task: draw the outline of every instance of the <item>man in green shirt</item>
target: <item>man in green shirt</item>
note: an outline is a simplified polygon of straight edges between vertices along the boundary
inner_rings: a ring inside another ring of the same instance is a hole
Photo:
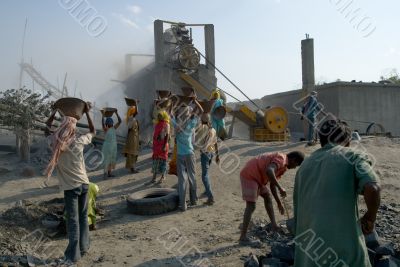
[[[368,234],[372,232],[380,202],[380,189],[377,176],[373,170],[371,161],[366,154],[349,147],[351,132],[345,123],[335,120],[327,120],[318,131],[322,147],[305,160],[296,174],[294,192],[294,208],[296,236],[294,240],[296,245],[295,256],[295,267],[322,267],[326,266],[337,267],[347,266],[352,267],[371,267],[363,234]],[[363,217],[359,219],[357,200],[359,193],[363,195],[368,209]]]

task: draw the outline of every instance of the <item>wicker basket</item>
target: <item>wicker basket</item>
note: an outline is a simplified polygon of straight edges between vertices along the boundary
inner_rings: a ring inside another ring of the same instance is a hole
[[[62,98],[58,100],[54,103],[53,108],[59,111],[61,115],[66,116],[73,117],[79,120],[81,119],[86,109],[87,103],[84,101],[78,98],[73,98],[67,97],[69,98]]]

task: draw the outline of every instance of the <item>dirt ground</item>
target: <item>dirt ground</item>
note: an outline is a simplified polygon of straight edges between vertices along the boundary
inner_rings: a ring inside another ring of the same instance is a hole
[[[100,170],[89,173],[91,181],[98,184],[101,191],[98,201],[106,211],[106,216],[98,225],[98,230],[90,233],[91,243],[90,252],[81,261],[79,266],[184,266],[178,256],[192,256],[204,259],[204,263],[210,262],[216,266],[243,266],[243,257],[248,256],[250,252],[260,255],[268,252],[269,247],[256,248],[242,247],[238,245],[239,229],[245,204],[241,197],[239,174],[241,167],[252,157],[264,152],[300,150],[308,155],[320,146],[306,147],[304,143],[260,143],[234,139],[224,142],[224,156],[229,155],[223,163],[222,171],[215,163],[211,168],[211,179],[216,202],[214,206],[201,205],[205,199],[201,199],[199,205],[184,212],[173,212],[157,216],[140,216],[129,214],[127,210],[126,195],[151,186],[145,184],[151,180],[151,150],[142,151],[138,162],[139,174],[129,174],[124,168],[124,162],[122,157],[115,172],[116,178],[104,179]],[[57,180],[53,177],[49,188],[40,189],[41,175],[25,178],[21,173],[23,166],[13,153],[0,153],[0,211],[2,212],[11,207],[20,200],[43,201],[63,196],[57,189]],[[400,189],[399,171],[400,167],[400,139],[364,138],[362,144],[376,159],[376,170],[381,179],[382,189],[382,203],[400,205],[399,193]],[[291,200],[294,181],[295,170],[289,170],[281,181],[288,192],[288,199]],[[61,256],[67,244],[66,238],[54,238],[50,245],[52,251]],[[254,219],[268,219],[261,200],[258,201]],[[204,191],[200,176],[200,163],[198,158],[197,171],[197,191],[199,195]],[[171,187],[177,183],[177,177],[169,175],[163,187]],[[40,174],[39,166],[35,166],[36,174]],[[279,220],[285,220],[284,216],[277,215]],[[169,239],[171,232],[176,238]],[[13,232],[13,227],[7,230]],[[399,242],[400,234],[397,238]]]

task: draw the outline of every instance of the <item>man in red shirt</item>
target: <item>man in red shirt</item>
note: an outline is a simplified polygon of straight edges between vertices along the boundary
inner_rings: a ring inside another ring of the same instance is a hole
[[[261,195],[264,199],[265,208],[270,219],[273,231],[277,231],[279,227],[276,222],[272,203],[271,192],[277,203],[280,213],[283,215],[285,211],[277,192],[278,190],[282,198],[286,197],[286,192],[284,188],[282,188],[278,181],[287,169],[292,169],[300,166],[304,159],[304,153],[298,151],[294,151],[287,154],[279,153],[268,153],[262,154],[250,160],[241,171],[240,176],[243,198],[246,202],[246,206],[240,239],[240,243],[245,243],[251,240],[246,236],[251,217],[256,207],[256,202],[259,195]]]

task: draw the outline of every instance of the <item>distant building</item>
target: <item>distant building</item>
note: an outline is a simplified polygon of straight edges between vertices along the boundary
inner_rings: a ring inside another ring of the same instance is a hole
[[[357,130],[361,133],[366,133],[367,128],[372,122],[383,125],[385,132],[389,132],[394,136],[400,136],[400,86],[392,84],[371,83],[357,82],[335,82],[322,85],[315,86],[315,89],[318,93],[318,101],[323,105],[325,113],[326,111],[347,122],[353,130]],[[302,99],[302,90],[291,91],[269,95],[262,98],[265,107],[270,106],[281,106],[287,109],[289,113],[289,128],[292,133],[299,132],[303,132],[303,124],[298,113],[297,107],[302,104],[297,102]]]

